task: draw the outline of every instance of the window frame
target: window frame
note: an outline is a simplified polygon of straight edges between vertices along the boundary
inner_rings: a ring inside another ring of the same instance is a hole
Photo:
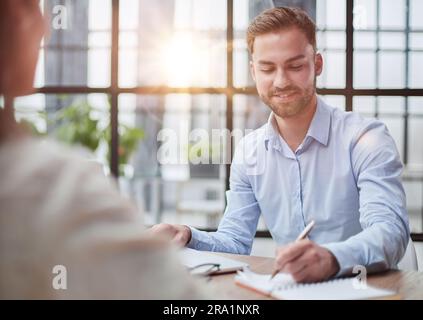
[[[117,178],[119,174],[118,153],[119,137],[118,130],[118,117],[119,113],[118,102],[119,95],[124,93],[158,95],[163,95],[175,93],[198,94],[222,94],[226,96],[226,128],[232,131],[233,127],[233,97],[238,94],[247,95],[257,95],[256,87],[235,87],[233,70],[234,14],[234,0],[227,0],[227,26],[226,35],[227,41],[226,48],[227,78],[225,87],[197,87],[139,86],[128,88],[120,87],[118,82],[119,70],[119,8],[120,0],[111,0],[112,10],[111,33],[111,50],[110,59],[111,63],[110,82],[110,87],[66,86],[45,86],[37,88],[34,93],[49,94],[80,94],[101,93],[109,95],[111,103],[110,110],[111,139],[110,146],[111,150],[110,169],[112,174]],[[403,148],[402,153],[405,166],[408,162],[408,121],[409,117],[408,104],[408,97],[423,96],[423,88],[408,88],[410,29],[410,0],[406,0],[406,19],[405,70],[406,74],[405,81],[405,89],[355,89],[353,85],[354,47],[354,29],[353,24],[354,12],[354,0],[346,0],[346,43],[345,88],[318,88],[317,93],[323,95],[330,95],[345,96],[346,111],[353,111],[353,98],[357,96],[396,96],[405,98]],[[229,187],[229,180],[230,164],[227,164],[225,182],[227,191]],[[413,241],[423,241],[423,233],[412,234]],[[259,231],[256,236],[271,237],[268,232]],[[377,117],[377,104],[375,115]],[[378,8],[380,0],[377,0]],[[380,36],[378,31],[376,37]]]

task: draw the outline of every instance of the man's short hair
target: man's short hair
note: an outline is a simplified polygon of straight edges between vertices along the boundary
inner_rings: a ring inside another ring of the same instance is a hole
[[[254,19],[250,24],[247,30],[247,38],[248,50],[250,54],[253,54],[254,41],[256,37],[262,35],[292,28],[297,28],[303,32],[312,46],[316,51],[316,26],[314,22],[306,12],[300,8],[276,7],[264,11],[256,17]]]

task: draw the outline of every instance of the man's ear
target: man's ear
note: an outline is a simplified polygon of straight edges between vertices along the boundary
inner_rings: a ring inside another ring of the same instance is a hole
[[[255,83],[256,80],[254,66],[253,62],[252,61],[251,59],[249,63],[251,75],[253,80],[254,80]]]
[[[323,58],[322,56],[318,51],[315,55],[315,75],[318,76],[322,73],[323,69]]]

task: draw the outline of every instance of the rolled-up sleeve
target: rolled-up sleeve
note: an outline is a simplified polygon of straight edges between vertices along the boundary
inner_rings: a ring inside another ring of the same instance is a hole
[[[213,251],[240,254],[250,254],[252,245],[260,214],[260,208],[256,199],[247,175],[246,176],[245,167],[242,160],[242,151],[245,146],[245,141],[241,141],[237,147],[231,167],[230,182],[230,190],[226,192],[227,206],[223,217],[216,232],[210,232],[200,231],[191,227],[192,235],[191,239],[187,246],[194,249],[208,251]]]
[[[359,132],[351,145],[351,162],[358,187],[360,202],[360,223],[363,231],[342,242],[331,243],[323,245],[333,253],[337,259],[340,266],[338,276],[351,273],[354,267],[360,265],[365,266],[368,272],[380,271],[391,268],[396,268],[397,264],[403,256],[408,243],[410,234],[406,206],[405,193],[401,182],[402,164],[394,142],[385,125],[378,121],[372,121]]]

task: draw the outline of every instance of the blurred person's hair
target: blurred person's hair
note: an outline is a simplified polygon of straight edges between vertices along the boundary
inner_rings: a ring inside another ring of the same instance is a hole
[[[11,102],[14,97],[29,94],[33,92],[33,83],[41,38],[44,33],[44,22],[39,5],[39,0],[0,0],[0,94],[4,100],[4,110],[1,111],[0,117],[4,119],[6,117],[13,120],[13,111],[11,106]]]
[[[14,120],[14,112],[12,106],[12,102],[14,97],[30,94],[34,91],[33,84],[41,39],[45,30],[45,22],[42,16],[39,4],[39,0],[0,0],[0,95],[3,98],[4,108],[0,108],[0,141],[9,136],[14,136],[18,130]]]
[[[248,50],[250,54],[253,54],[254,40],[258,36],[270,33],[275,33],[282,30],[286,30],[292,28],[297,28],[305,34],[309,42],[313,47],[316,52],[316,25],[307,13],[303,10],[299,8],[279,7],[275,7],[264,11],[256,17],[254,19],[250,24],[247,30],[247,40]]]
[[[16,96],[28,94],[32,85],[41,37],[44,33],[44,24],[39,5],[39,0],[0,0],[0,7],[0,95],[7,95]]]

